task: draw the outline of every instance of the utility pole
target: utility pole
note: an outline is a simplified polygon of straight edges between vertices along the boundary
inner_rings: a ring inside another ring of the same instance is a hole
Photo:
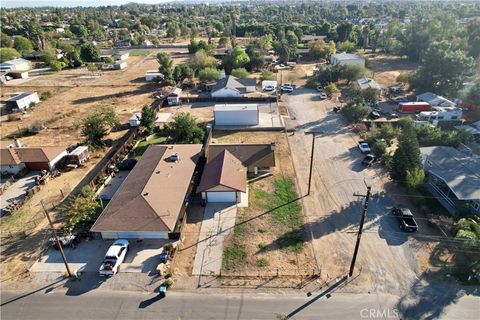
[[[71,272],[67,261],[64,253],[62,245],[59,239],[56,231],[54,227],[50,217],[45,207],[44,202],[42,199],[40,202],[51,228],[55,238],[56,242],[58,246],[63,260],[69,277],[72,277],[72,273]]]
[[[357,256],[358,252],[364,224],[365,219],[368,207],[368,204],[371,193],[371,187],[367,185],[367,194],[365,195],[360,195],[354,194],[354,196],[366,197],[365,198],[365,200],[362,212],[357,238],[353,256],[352,259],[349,272],[349,276],[350,278],[353,274],[354,269]]]
[[[315,132],[312,132],[312,143],[311,152],[310,163],[309,174],[308,189],[307,196],[311,195],[310,194],[311,188],[312,175],[313,165],[314,154],[315,140]]]

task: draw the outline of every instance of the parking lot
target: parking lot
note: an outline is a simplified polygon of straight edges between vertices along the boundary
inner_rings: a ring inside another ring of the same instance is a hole
[[[306,194],[308,181],[312,135],[306,135],[305,132],[315,132],[315,148],[311,195],[303,199],[307,230],[310,234],[318,265],[322,272],[322,277],[334,277],[347,273],[353,252],[364,198],[353,194],[365,195],[366,184],[372,186],[372,198],[369,204],[367,217],[356,267],[356,272],[361,271],[361,276],[355,283],[359,290],[398,293],[408,288],[424,267],[423,263],[430,253],[428,249],[429,237],[438,234],[439,230],[433,230],[419,217],[420,231],[414,235],[402,232],[399,228],[399,221],[389,213],[392,207],[405,199],[400,188],[389,180],[385,167],[378,163],[367,169],[361,163],[363,156],[356,145],[359,139],[346,125],[340,115],[332,111],[334,103],[328,100],[320,101],[313,90],[300,88],[284,98],[292,119],[287,120],[287,128],[297,129],[296,133],[289,136],[289,141],[302,195]],[[425,236],[419,241],[419,235]]]
[[[120,272],[125,273],[144,273],[151,274],[155,273],[156,268],[160,261],[159,256],[163,250],[163,246],[169,241],[163,240],[144,240],[140,242],[134,240],[130,240],[130,246],[124,261],[121,266]],[[83,272],[97,272],[103,261],[104,256],[113,240],[91,240],[82,242],[74,249],[65,247],[64,251],[71,270],[83,270]],[[32,267],[29,271],[34,273],[43,272],[47,272],[56,273],[65,271],[65,267],[59,250],[49,249],[44,254]]]

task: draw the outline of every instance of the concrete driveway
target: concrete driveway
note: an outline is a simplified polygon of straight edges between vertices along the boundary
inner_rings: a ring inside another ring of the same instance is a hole
[[[8,206],[9,202],[7,201],[17,200],[21,200],[26,196],[25,192],[29,189],[35,186],[35,177],[40,174],[36,171],[32,171],[22,178],[21,178],[16,181],[4,192],[0,198],[0,216],[1,216],[4,208]]]
[[[205,209],[199,238],[197,248],[192,274],[195,275],[219,275],[222,266],[223,248],[225,238],[234,228],[237,211],[237,205],[230,203],[207,203]]]
[[[391,206],[395,203],[390,194],[401,194],[395,184],[389,181],[384,167],[377,165],[366,169],[360,163],[363,157],[356,145],[360,138],[347,128],[340,114],[335,113],[330,109],[335,105],[331,100],[318,101],[316,92],[310,89],[299,88],[292,94],[285,96],[286,104],[291,116],[287,123],[287,128],[295,128],[298,132],[289,135],[289,141],[302,195],[306,194],[309,171],[309,158],[312,142],[312,135],[306,135],[305,132],[316,132],[316,137],[311,195],[303,199],[307,230],[310,234],[316,258],[323,277],[334,277],[347,272],[354,248],[363,201],[362,197],[355,197],[354,193],[365,194],[366,188],[364,181],[372,186],[373,197],[370,202],[365,228],[357,261],[357,272],[362,269],[361,277],[355,282],[359,290],[398,293],[407,289],[414,281],[419,270],[418,260],[422,258],[421,244],[398,228],[398,222],[390,213]],[[428,234],[431,230],[421,229],[419,233]]]
[[[144,240],[138,243],[134,240],[130,240],[130,247],[120,271],[126,273],[150,273],[155,272],[156,266],[160,263],[159,256],[162,251],[162,247],[169,241],[163,240]],[[82,272],[97,272],[109,247],[113,242],[113,240],[91,240],[81,242],[76,249],[65,248],[64,251],[71,270],[84,268]],[[50,248],[32,267],[30,272],[65,272],[65,267],[59,251]]]

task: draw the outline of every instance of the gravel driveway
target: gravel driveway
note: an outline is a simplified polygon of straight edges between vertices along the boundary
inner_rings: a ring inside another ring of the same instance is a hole
[[[333,278],[348,272],[358,229],[363,198],[354,196],[354,193],[366,194],[366,183],[371,185],[373,197],[370,202],[368,212],[356,267],[356,272],[361,271],[361,275],[354,283],[353,287],[363,292],[372,291],[396,294],[408,288],[415,279],[419,268],[417,264],[418,253],[422,244],[399,230],[398,221],[388,213],[395,203],[385,189],[396,188],[386,178],[385,169],[377,165],[367,169],[361,165],[362,155],[356,145],[359,138],[347,128],[340,115],[330,110],[334,105],[330,100],[320,101],[317,93],[310,89],[301,88],[283,98],[292,118],[286,122],[287,128],[297,128],[297,133],[289,135],[289,141],[302,195],[306,194],[309,170],[309,156],[311,151],[312,135],[306,135],[305,132],[316,132],[314,164],[311,195],[303,199],[307,230],[311,236],[316,258],[323,277]]]

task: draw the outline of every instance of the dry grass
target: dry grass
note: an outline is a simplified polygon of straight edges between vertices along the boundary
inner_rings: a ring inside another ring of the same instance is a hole
[[[238,208],[237,219],[237,225],[234,231],[227,239],[225,244],[226,256],[224,267],[226,274],[250,274],[271,275],[277,273],[287,275],[312,273],[316,266],[312,252],[311,245],[303,231],[296,229],[303,224],[300,214],[300,202],[288,203],[297,198],[296,179],[285,134],[277,132],[237,132],[229,134],[225,132],[214,132],[214,142],[221,143],[269,143],[273,141],[276,143],[276,165],[273,176],[262,179],[249,185],[249,208]]]

